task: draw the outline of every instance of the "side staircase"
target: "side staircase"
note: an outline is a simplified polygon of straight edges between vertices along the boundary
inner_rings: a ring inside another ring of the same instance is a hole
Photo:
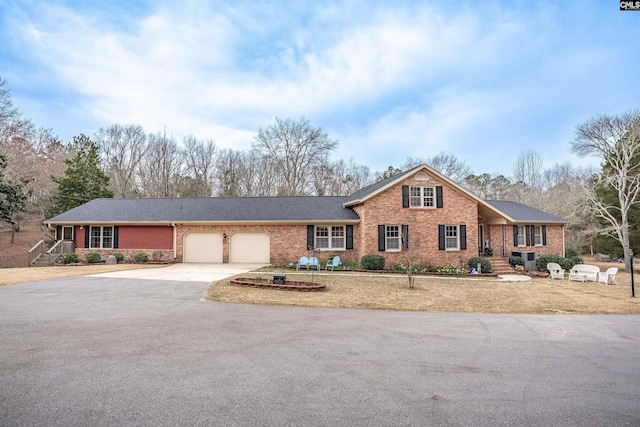
[[[73,241],[67,241],[59,240],[52,243],[50,249],[48,243],[43,240],[41,240],[28,251],[29,255],[29,266],[51,266],[65,253],[74,252],[75,248],[74,247]]]

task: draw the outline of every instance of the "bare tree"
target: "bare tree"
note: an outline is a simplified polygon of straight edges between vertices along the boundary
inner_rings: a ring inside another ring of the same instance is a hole
[[[94,138],[100,149],[107,174],[110,178],[110,184],[116,198],[127,198],[136,192],[137,186],[135,181],[137,169],[148,148],[147,137],[141,125],[130,125],[122,126],[117,123],[105,129],[101,127],[96,133]]]
[[[213,140],[209,140],[205,142],[201,141],[191,135],[183,138],[183,144],[184,148],[183,153],[186,168],[185,171],[193,180],[192,197],[210,197],[212,194],[212,183],[214,171],[217,160],[217,148]]]
[[[149,147],[146,155],[139,165],[138,172],[141,182],[144,196],[149,197],[179,197],[179,184],[181,179],[182,157],[182,153],[173,137],[167,136],[166,132],[148,135]]]
[[[589,203],[596,216],[604,220],[607,225],[601,232],[617,239],[623,248],[625,271],[631,271],[629,232],[629,211],[636,205],[640,203],[640,110],[626,112],[617,116],[601,115],[593,118],[579,125],[576,130],[576,137],[572,144],[572,151],[581,156],[591,155],[600,158],[603,163],[602,171],[585,194],[585,198]],[[603,198],[598,195],[598,189],[614,189],[617,194],[617,203],[609,203]]]
[[[503,200],[508,199],[512,191],[513,184],[510,180],[502,175],[493,175],[486,173],[478,175],[468,175],[462,182],[463,185],[473,193],[486,200]]]
[[[329,155],[338,145],[336,141],[331,140],[321,127],[313,127],[307,119],[301,116],[298,120],[290,119],[280,119],[276,117],[276,123],[264,129],[260,128],[252,148],[258,153],[271,161],[275,169],[271,172],[277,172],[282,178],[282,182],[276,193],[282,196],[305,195],[311,194],[314,190],[311,178],[313,168],[325,164]]]
[[[407,170],[422,164],[427,164],[450,179],[457,182],[461,182],[468,176],[472,174],[472,169],[464,160],[458,159],[455,155],[448,154],[443,151],[432,157],[422,158],[414,158],[408,157],[403,167],[403,169]]]

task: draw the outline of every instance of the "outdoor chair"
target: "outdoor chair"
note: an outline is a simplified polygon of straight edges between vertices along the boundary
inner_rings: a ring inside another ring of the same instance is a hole
[[[305,256],[302,256],[299,260],[296,266],[296,270],[299,270],[301,266],[307,267],[308,269],[309,262],[309,258]]]
[[[325,271],[327,271],[330,266],[332,272],[333,270],[334,272],[334,268],[339,266],[340,264],[340,258],[339,256],[335,256],[330,260],[328,260],[325,266]]]
[[[550,274],[549,278],[554,279],[559,279],[563,280],[565,271],[559,264],[551,262],[550,262],[548,263],[547,264],[547,268]]]
[[[617,274],[618,270],[618,268],[614,267],[610,267],[607,271],[603,273],[603,272],[599,273],[599,282],[601,282],[607,284],[613,284],[618,285],[615,279],[615,275]]]
[[[309,261],[307,268],[312,267],[310,268],[315,268],[318,270],[320,270],[320,264],[317,258],[315,257],[311,257],[310,256]]]

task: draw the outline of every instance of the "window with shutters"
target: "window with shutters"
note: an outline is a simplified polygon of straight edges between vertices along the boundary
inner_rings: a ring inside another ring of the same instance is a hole
[[[459,249],[459,240],[458,225],[445,225],[445,250],[455,250]]]
[[[542,228],[541,226],[535,225],[534,227],[533,225],[534,233],[534,245],[537,246],[542,246],[543,242],[542,235]]]
[[[345,226],[315,226],[315,247],[319,249],[345,249]]]
[[[102,248],[109,249],[113,248],[113,226],[90,226],[90,248],[94,248],[98,249]]]
[[[385,243],[386,251],[400,251],[401,248],[400,243],[400,227],[397,225],[387,225],[385,229]]]
[[[410,200],[410,207],[415,208],[435,208],[435,187],[412,186],[409,188]]]
[[[525,246],[525,227],[526,226],[522,225],[521,226],[517,226],[517,231],[516,240],[517,246]]]

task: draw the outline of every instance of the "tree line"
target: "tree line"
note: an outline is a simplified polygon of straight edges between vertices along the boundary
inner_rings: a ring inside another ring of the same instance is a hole
[[[637,229],[640,167],[639,113],[633,111],[617,116],[597,116],[577,126],[575,139],[571,143],[573,151],[581,155],[595,155],[602,160],[602,168],[576,167],[568,163],[545,166],[541,155],[534,149],[522,151],[512,166],[510,175],[482,173],[476,174],[465,161],[443,151],[433,157],[407,158],[403,164],[390,166],[385,171],[374,171],[352,159],[331,160],[339,144],[320,127],[313,126],[307,118],[276,118],[273,124],[259,128],[249,150],[221,149],[213,139],[202,139],[189,135],[179,140],[165,131],[148,132],[137,124],[115,124],[98,130],[92,135],[79,135],[66,144],[50,129],[39,128],[14,106],[4,80],[0,79],[0,153],[4,160],[0,164],[0,182],[19,183],[25,202],[5,209],[8,198],[2,193],[15,192],[17,187],[5,191],[0,186],[0,206],[3,210],[2,218],[18,229],[20,221],[26,216],[42,220],[98,197],[134,198],[139,197],[161,197],[335,196],[347,195],[365,186],[421,164],[427,164],[482,198],[488,200],[514,200],[568,219],[567,244],[585,251],[605,250],[626,258],[639,242]]]

